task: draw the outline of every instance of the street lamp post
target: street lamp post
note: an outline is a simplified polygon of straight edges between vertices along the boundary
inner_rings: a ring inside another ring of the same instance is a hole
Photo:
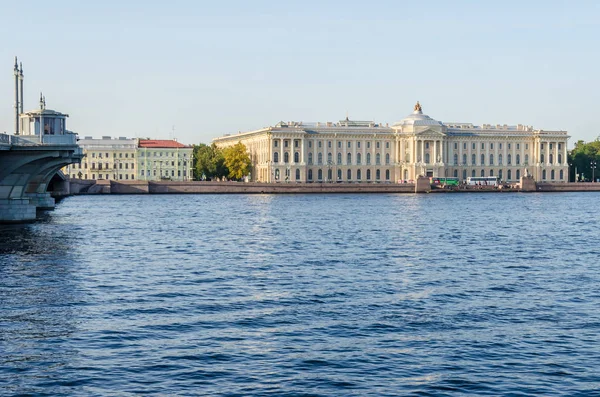
[[[597,163],[595,160],[592,160],[590,164],[592,169],[592,182],[595,182],[595,170]]]

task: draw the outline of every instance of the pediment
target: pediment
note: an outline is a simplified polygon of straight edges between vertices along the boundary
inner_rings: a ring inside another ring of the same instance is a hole
[[[422,131],[416,132],[414,133],[415,137],[430,137],[439,138],[448,136],[440,129],[438,128],[427,128]]]

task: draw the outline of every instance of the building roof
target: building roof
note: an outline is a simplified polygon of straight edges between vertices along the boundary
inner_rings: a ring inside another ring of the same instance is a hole
[[[139,147],[146,148],[189,148],[189,146],[185,145],[174,140],[153,140],[139,139]]]

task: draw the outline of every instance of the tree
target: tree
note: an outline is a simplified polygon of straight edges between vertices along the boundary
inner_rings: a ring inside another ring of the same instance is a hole
[[[251,170],[251,160],[245,145],[240,142],[223,150],[225,161],[225,165],[229,170],[229,178],[236,180],[241,180],[245,176],[249,175]]]
[[[209,179],[224,177],[228,175],[229,171],[225,165],[225,161],[222,150],[213,143],[212,145],[200,144],[194,146],[194,154],[196,178],[200,179],[204,176]]]
[[[580,140],[576,143],[574,148],[568,155],[568,162],[570,166],[570,173],[573,177],[569,180],[575,180],[575,169],[577,169],[577,174],[580,175],[579,179],[588,180],[592,180],[592,176],[600,176],[597,172],[592,172],[592,162],[598,163],[600,159],[600,140],[597,139],[594,141],[586,143],[584,141]]]

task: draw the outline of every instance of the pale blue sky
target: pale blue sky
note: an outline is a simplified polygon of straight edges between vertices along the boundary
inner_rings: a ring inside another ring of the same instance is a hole
[[[532,125],[537,128],[569,130],[572,144],[578,139],[593,140],[600,134],[597,118],[600,102],[600,1],[312,1],[126,1],[26,1],[3,3],[0,15],[0,65],[0,131],[13,131],[13,56],[18,55],[25,68],[25,109],[36,108],[40,89],[46,95],[48,107],[71,114],[68,127],[83,136],[115,136],[169,138],[173,124],[176,138],[185,143],[207,142],[220,135],[259,128],[285,120],[308,121],[337,121],[349,112],[350,118],[393,123],[411,112],[416,99],[422,102],[424,112],[441,121]]]

